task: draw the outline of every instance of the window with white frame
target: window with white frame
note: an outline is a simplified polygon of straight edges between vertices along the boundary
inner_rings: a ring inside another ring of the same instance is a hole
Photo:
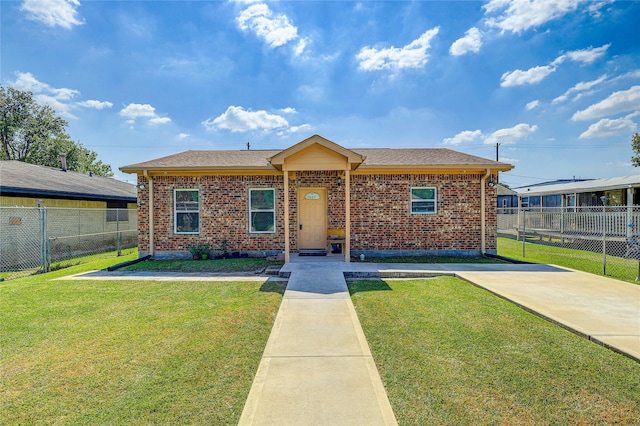
[[[433,214],[437,213],[437,201],[436,188],[432,187],[417,187],[415,188],[411,188],[411,214]]]
[[[249,189],[249,206],[250,228],[251,233],[275,233],[275,189]]]
[[[174,232],[177,234],[199,234],[199,191],[196,189],[174,189]]]

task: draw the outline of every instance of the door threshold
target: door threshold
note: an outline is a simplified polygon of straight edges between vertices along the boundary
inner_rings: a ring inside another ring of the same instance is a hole
[[[298,250],[298,255],[301,256],[326,256],[327,254],[327,250],[325,249],[300,249],[302,250]]]

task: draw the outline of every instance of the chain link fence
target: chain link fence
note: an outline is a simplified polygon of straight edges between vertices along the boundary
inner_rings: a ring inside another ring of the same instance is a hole
[[[9,207],[0,207],[0,272],[20,272],[24,275],[38,271],[48,271],[52,264],[83,256],[112,251],[119,251],[137,246],[137,209],[49,208]]]
[[[565,207],[559,208],[498,209],[498,236],[519,241],[515,252],[513,244],[504,243],[505,247],[498,246],[498,254],[523,260],[550,259],[544,263],[551,263],[626,280],[637,280],[640,273],[640,206],[601,206],[597,207]]]

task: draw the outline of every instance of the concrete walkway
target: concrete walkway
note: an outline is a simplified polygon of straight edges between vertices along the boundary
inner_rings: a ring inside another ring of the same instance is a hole
[[[397,423],[349,295],[344,276],[344,263],[301,263],[286,265],[290,274],[288,286],[241,417],[239,425],[393,425]]]

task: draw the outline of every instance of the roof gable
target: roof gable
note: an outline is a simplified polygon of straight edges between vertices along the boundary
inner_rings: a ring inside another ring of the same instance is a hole
[[[287,170],[342,170],[349,165],[354,169],[364,162],[365,157],[353,151],[343,147],[318,135],[314,135],[309,138],[282,151],[269,159],[270,164],[281,171],[286,164],[291,163],[292,167]]]

